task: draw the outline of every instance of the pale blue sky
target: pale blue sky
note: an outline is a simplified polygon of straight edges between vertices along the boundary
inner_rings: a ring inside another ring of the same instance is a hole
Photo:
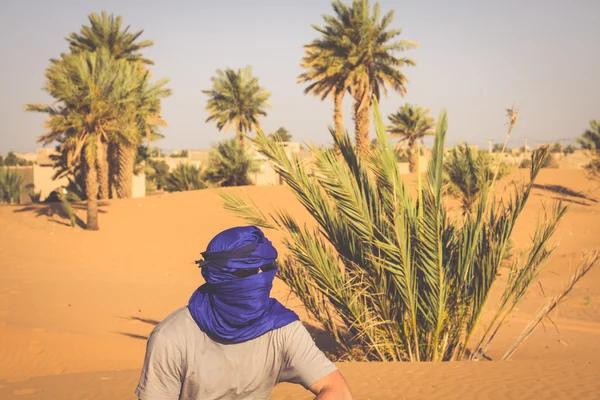
[[[9,151],[30,151],[39,146],[34,141],[43,131],[44,116],[23,112],[26,102],[47,102],[51,99],[41,90],[48,61],[68,49],[64,37],[87,22],[87,13],[104,11],[122,15],[133,30],[144,29],[142,38],[155,40],[155,45],[143,53],[155,62],[152,72],[157,77],[168,77],[174,94],[164,102],[163,115],[170,126],[162,131],[167,137],[156,145],[168,150],[184,148],[203,149],[226,136],[205,120],[206,97],[201,90],[210,88],[210,78],[218,68],[252,66],[262,85],[272,92],[271,103],[275,106],[262,121],[265,130],[270,132],[284,125],[299,141],[323,143],[331,140],[326,126],[331,123],[333,103],[303,94],[303,86],[295,84],[304,45],[317,36],[310,24],[321,24],[321,14],[331,14],[330,1],[323,0],[116,1],[3,1],[0,7],[0,111],[0,155]],[[388,115],[405,102],[427,106],[435,117],[444,106],[449,112],[449,145],[462,140],[486,147],[488,138],[500,143],[506,132],[504,110],[514,103],[522,111],[510,145],[521,145],[525,136],[531,138],[529,143],[576,137],[586,128],[591,119],[600,119],[600,23],[600,0],[544,1],[466,1],[383,0],[383,10],[395,9],[393,26],[404,29],[401,38],[417,41],[421,47],[406,54],[417,61],[417,66],[403,70],[410,81],[405,99],[394,93],[381,104],[383,114]],[[352,129],[351,100],[347,95],[345,110],[346,127]]]

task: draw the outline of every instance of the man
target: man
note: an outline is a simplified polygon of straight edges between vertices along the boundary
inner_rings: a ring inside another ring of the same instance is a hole
[[[172,313],[154,329],[148,340],[144,365],[136,393],[141,400],[161,400],[268,399],[274,386],[281,381],[300,384],[314,393],[319,400],[352,400],[352,396],[344,379],[333,363],[319,350],[295,313],[270,297],[272,283],[277,271],[277,251],[259,228],[251,226],[233,228],[221,232],[210,241],[199,264],[206,283],[198,288],[191,297],[188,305]]]

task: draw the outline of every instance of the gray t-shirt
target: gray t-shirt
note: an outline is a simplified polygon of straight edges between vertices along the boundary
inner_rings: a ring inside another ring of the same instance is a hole
[[[236,344],[222,344],[212,341],[197,325],[186,306],[170,315],[153,330],[148,340],[144,364],[136,393],[141,400],[149,400],[268,399],[274,386],[280,382],[288,382],[300,384],[307,388],[336,369],[335,365],[317,348],[312,338],[301,322],[297,321],[248,341]]]

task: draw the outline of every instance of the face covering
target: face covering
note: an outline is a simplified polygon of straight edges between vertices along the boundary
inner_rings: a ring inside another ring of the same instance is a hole
[[[277,251],[259,228],[253,226],[232,228],[222,232],[213,238],[202,255],[204,259],[200,263],[202,274],[206,282],[193,293],[188,304],[191,315],[201,330],[214,340],[223,343],[240,343],[260,336],[270,331],[284,326],[299,319],[295,313],[270,297],[273,281],[277,271]],[[256,269],[271,263],[275,269],[242,278],[235,276],[234,272],[245,269]]]

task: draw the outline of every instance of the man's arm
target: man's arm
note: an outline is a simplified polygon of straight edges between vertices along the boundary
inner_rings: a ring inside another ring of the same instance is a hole
[[[341,374],[333,363],[318,348],[308,332],[300,322],[295,322],[285,330],[285,362],[278,381],[300,384],[317,395],[316,400],[352,400],[349,388]]]
[[[308,388],[316,395],[315,400],[353,400],[353,398],[349,387],[339,370],[332,372],[315,383]]]

